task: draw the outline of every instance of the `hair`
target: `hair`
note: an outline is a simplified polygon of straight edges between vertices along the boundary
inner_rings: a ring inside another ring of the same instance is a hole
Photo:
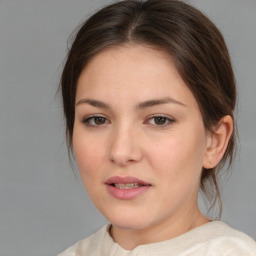
[[[59,88],[62,92],[64,114],[66,122],[66,135],[69,152],[73,152],[72,141],[75,111],[75,99],[78,79],[82,71],[95,55],[108,48],[132,43],[150,46],[163,51],[172,58],[180,75],[197,100],[202,116],[205,128],[211,132],[224,115],[229,115],[234,119],[233,113],[236,103],[236,91],[235,80],[227,47],[220,31],[206,16],[192,6],[176,0],[150,0],[146,1],[136,0],[124,0],[105,7],[97,12],[81,25],[69,50],[63,71]],[[210,203],[210,210],[217,202],[219,206],[219,218],[221,213],[222,205],[218,180],[220,175],[220,171],[226,162],[230,168],[235,149],[235,129],[229,141],[226,151],[221,161],[215,168],[207,169],[202,169],[200,187]]]

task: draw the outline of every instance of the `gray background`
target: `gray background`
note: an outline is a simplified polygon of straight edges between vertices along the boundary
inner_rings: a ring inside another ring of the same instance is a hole
[[[55,95],[66,51],[67,37],[80,22],[95,10],[110,1],[62,0],[0,0],[0,176],[0,256],[53,256],[78,240],[97,230],[106,221],[93,206],[86,194],[79,178],[74,176],[69,165],[65,147],[64,126],[60,100]],[[255,164],[256,140],[255,136],[256,114],[255,108],[256,78],[256,0],[193,0],[187,1],[204,11],[217,25],[223,33],[229,47],[236,76],[239,94],[238,123],[240,134],[240,149],[233,167],[233,174],[228,180],[223,182],[224,221],[256,238],[256,181]]]

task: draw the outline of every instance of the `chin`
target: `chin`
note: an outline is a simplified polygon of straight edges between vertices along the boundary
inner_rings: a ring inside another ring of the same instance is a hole
[[[109,220],[112,225],[122,229],[138,230],[146,228],[148,226],[148,222],[146,218],[145,220],[145,214],[138,214],[139,211],[132,211],[131,209],[127,209],[123,211],[114,211],[114,210],[110,212],[102,212],[103,215]]]

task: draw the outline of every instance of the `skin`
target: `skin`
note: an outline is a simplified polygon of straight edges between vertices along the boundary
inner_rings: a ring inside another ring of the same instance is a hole
[[[195,98],[180,76],[171,58],[163,52],[144,45],[128,45],[111,48],[103,51],[94,57],[82,72],[79,78],[77,88],[73,142],[74,151],[82,180],[89,195],[95,205],[104,216],[112,223],[111,234],[114,240],[125,249],[130,250],[141,244],[157,242],[173,238],[209,221],[199,210],[197,201],[202,167],[209,168],[214,167],[220,160],[225,151],[228,140],[232,132],[232,119],[226,116],[213,134],[206,131],[203,123],[202,116]],[[114,198],[107,190],[105,183],[111,176],[133,176],[152,185],[146,192],[131,200],[123,200]],[[146,101],[166,99],[170,102],[159,102],[151,106],[141,103]],[[156,119],[156,115],[164,118]]]

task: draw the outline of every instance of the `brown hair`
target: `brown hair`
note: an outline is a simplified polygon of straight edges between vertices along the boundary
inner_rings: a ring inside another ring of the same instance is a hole
[[[234,76],[228,51],[222,35],[213,23],[203,14],[192,6],[176,0],[150,0],[146,1],[134,0],[125,0],[105,7],[88,19],[80,28],[68,53],[66,62],[61,79],[60,88],[62,92],[64,112],[66,120],[66,133],[68,146],[72,153],[72,138],[74,121],[76,88],[78,79],[82,71],[93,56],[106,48],[129,43],[146,44],[163,50],[172,57],[181,76],[196,98],[202,114],[205,128],[211,131],[213,126],[217,124],[223,116],[230,115],[234,120],[233,113],[236,102],[236,89]],[[218,179],[221,167],[229,160],[229,165],[231,164],[235,145],[235,133],[233,132],[226,151],[221,161],[217,167],[202,171],[200,187],[211,203],[211,209],[218,201],[220,212],[222,207]]]

